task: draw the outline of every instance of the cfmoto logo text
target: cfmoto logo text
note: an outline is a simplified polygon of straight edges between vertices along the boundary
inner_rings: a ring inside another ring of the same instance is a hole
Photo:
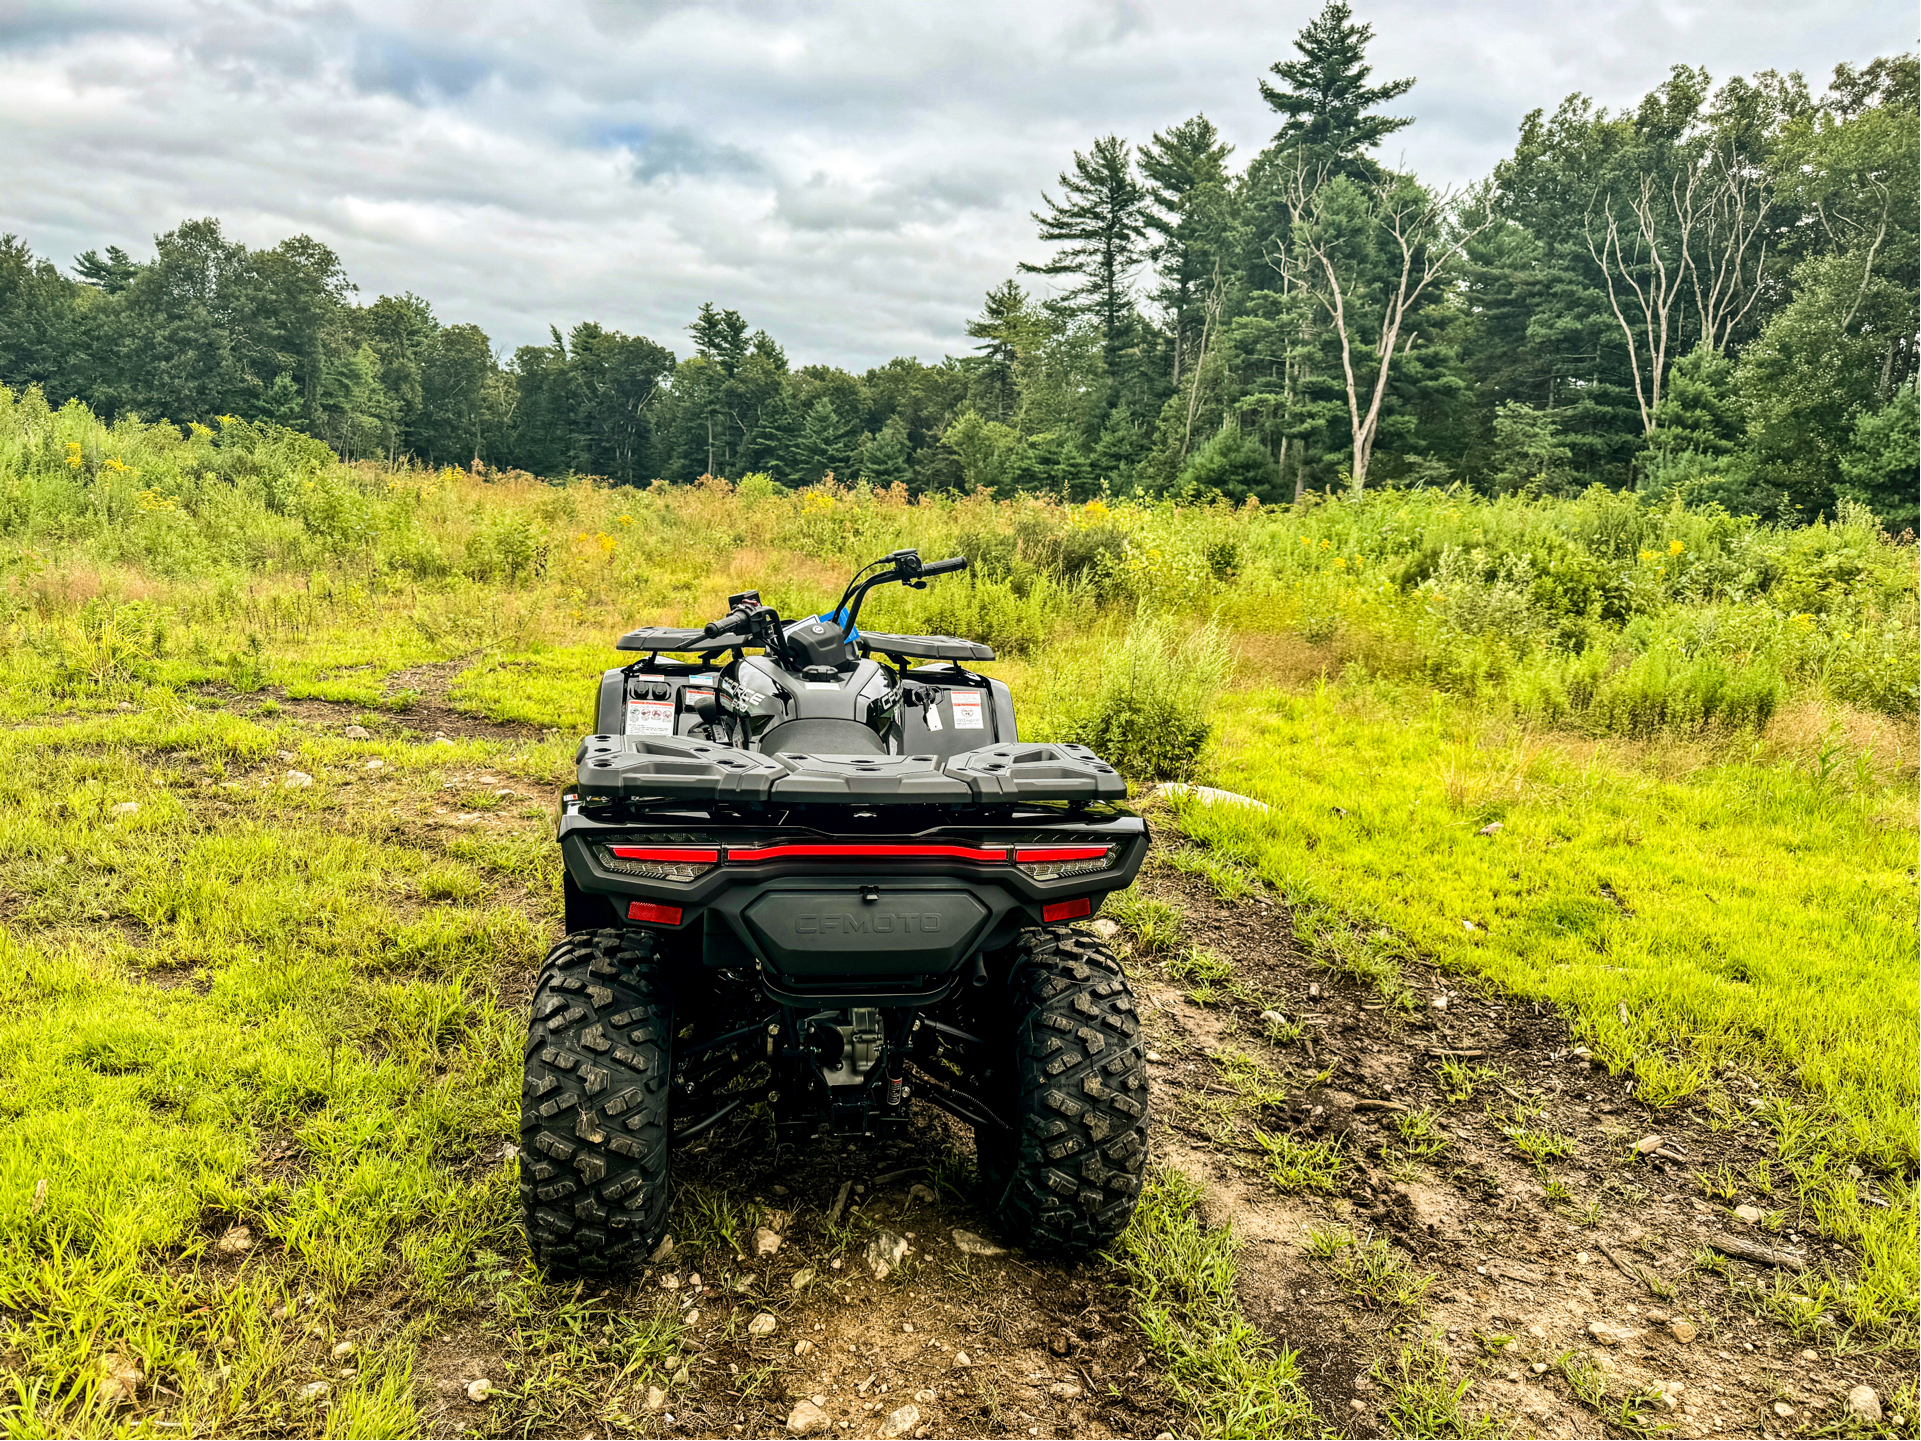
[[[941,917],[938,913],[834,912],[801,914],[795,921],[796,931],[803,935],[832,935],[932,933],[941,931]]]

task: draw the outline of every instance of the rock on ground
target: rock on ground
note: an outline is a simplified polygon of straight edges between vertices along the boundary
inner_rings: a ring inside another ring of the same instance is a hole
[[[824,1432],[832,1426],[832,1420],[823,1409],[811,1401],[803,1400],[794,1407],[787,1418],[786,1425],[790,1435],[805,1436]]]
[[[917,1406],[908,1403],[889,1414],[882,1428],[881,1434],[885,1437],[898,1438],[908,1435],[920,1422],[920,1413]]]
[[[974,1233],[960,1228],[955,1228],[952,1232],[954,1244],[964,1254],[985,1257],[994,1257],[1007,1254],[1005,1248],[996,1245]]]
[[[1866,1422],[1877,1423],[1883,1419],[1883,1410],[1879,1396],[1873,1387],[1864,1382],[1851,1388],[1846,1399],[1846,1409],[1848,1414]]]
[[[776,1231],[767,1227],[759,1227],[753,1233],[754,1252],[757,1256],[766,1257],[774,1255],[779,1249],[782,1239],[781,1235]]]
[[[236,1225],[224,1233],[215,1243],[215,1249],[218,1254],[229,1256],[243,1255],[251,1249],[253,1242],[252,1234],[249,1228],[243,1225]]]
[[[754,1336],[763,1336],[771,1334],[776,1326],[776,1319],[771,1313],[763,1312],[754,1316],[747,1325],[747,1333]]]
[[[884,1279],[904,1258],[909,1248],[905,1238],[887,1230],[880,1230],[869,1243],[866,1253],[867,1263],[876,1280]]]

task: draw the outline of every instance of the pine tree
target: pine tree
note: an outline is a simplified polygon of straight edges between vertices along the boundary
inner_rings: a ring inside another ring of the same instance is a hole
[[[1156,135],[1139,152],[1140,169],[1148,182],[1149,207],[1144,221],[1159,237],[1148,251],[1161,279],[1154,295],[1164,309],[1174,336],[1172,377],[1177,385],[1184,366],[1193,360],[1205,295],[1223,268],[1233,226],[1233,208],[1225,161],[1234,148],[1222,141],[1215,126],[1202,114]]]
[[[696,320],[687,327],[695,342],[697,353],[715,362],[728,377],[733,376],[748,353],[747,324],[736,310],[716,310],[712,303],[703,303]],[[756,339],[765,333],[757,332]]]
[[[863,438],[858,453],[859,482],[876,489],[886,489],[896,484],[907,485],[913,475],[908,434],[905,424],[898,415],[889,418],[878,433]]]
[[[1023,272],[1082,277],[1062,299],[1098,321],[1110,361],[1125,332],[1125,319],[1131,307],[1130,278],[1141,262],[1146,232],[1144,217],[1147,194],[1134,175],[1128,143],[1114,135],[1097,139],[1090,153],[1074,152],[1074,171],[1061,173],[1062,200],[1042,194],[1046,212],[1032,212],[1042,240],[1062,246],[1048,265],[1020,264]]]
[[[983,354],[979,372],[994,397],[994,419],[1004,421],[1016,398],[1014,367],[1019,355],[1023,332],[1030,320],[1027,295],[1014,280],[1010,279],[987,293],[983,315],[967,324],[965,333],[983,343],[975,348]]]
[[[845,482],[854,466],[859,434],[829,398],[822,396],[808,411],[795,445],[794,471],[797,484],[815,485],[830,473]]]
[[[1273,110],[1287,117],[1275,137],[1277,147],[1294,152],[1310,170],[1323,168],[1367,180],[1379,173],[1375,162],[1362,152],[1377,147],[1382,139],[1412,123],[1412,117],[1390,117],[1368,113],[1374,107],[1403,95],[1417,82],[1411,76],[1371,88],[1365,83],[1372,72],[1364,52],[1374,33],[1370,25],[1354,23],[1350,7],[1341,0],[1329,0],[1319,15],[1300,32],[1293,43],[1301,59],[1274,63],[1270,72],[1284,82],[1284,89],[1260,82],[1261,94]]]

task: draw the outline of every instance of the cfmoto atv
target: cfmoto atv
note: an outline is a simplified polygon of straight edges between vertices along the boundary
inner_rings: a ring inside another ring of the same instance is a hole
[[[1009,687],[974,670],[994,652],[968,639],[861,631],[861,602],[879,584],[917,586],[968,564],[900,550],[857,573],[833,609],[789,622],[749,591],[704,629],[635,629],[617,643],[638,658],[602,676],[595,733],[584,739],[558,811],[567,937],[548,954],[534,992],[525,1059],[520,1166],[524,1227],[536,1259],[552,1272],[605,1272],[644,1258],[665,1231],[673,1150],[719,1126],[770,1125],[778,1142],[899,1135],[917,1098],[972,1127],[983,1202],[1012,1240],[1072,1253],[1102,1245],[1125,1228],[1141,1187],[1149,1106],[1143,1043],[1128,982],[1109,947],[1075,926],[1138,874],[1149,840],[1120,775],[1085,746],[1020,742]]]

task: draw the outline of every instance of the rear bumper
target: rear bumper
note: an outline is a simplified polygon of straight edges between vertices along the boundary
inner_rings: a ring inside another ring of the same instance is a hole
[[[1033,807],[995,808],[914,831],[887,831],[885,807],[859,818],[810,815],[806,826],[708,822],[683,813],[640,818],[563,813],[558,834],[569,878],[582,893],[604,897],[620,919],[667,933],[688,934],[710,966],[756,965],[802,987],[844,977],[895,978],[905,986],[928,985],[959,970],[981,951],[1007,944],[1021,928],[1093,914],[1107,894],[1134,881],[1148,848],[1148,828],[1138,816],[1117,807],[1099,806],[1073,811]],[[617,870],[613,846],[690,858],[701,872],[687,880],[649,879]],[[1045,878],[1030,874],[1035,858],[1098,852],[1111,847],[1101,869]]]

